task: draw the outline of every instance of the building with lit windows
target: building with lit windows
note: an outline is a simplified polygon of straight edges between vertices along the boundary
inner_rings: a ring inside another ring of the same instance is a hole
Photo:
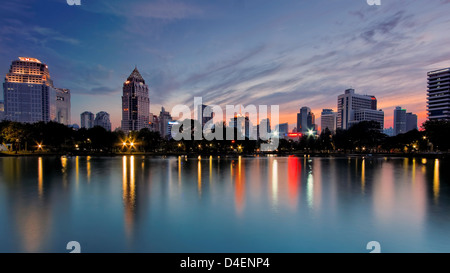
[[[138,131],[144,128],[149,128],[150,116],[149,118],[150,108],[149,89],[143,78],[136,67],[127,79],[123,85],[122,108],[122,118],[121,127],[123,131],[127,132],[134,131]]]
[[[57,101],[57,89],[53,87],[53,82],[50,76],[48,66],[35,58],[19,57],[18,60],[14,60],[11,65],[9,71],[6,75],[3,86],[4,94],[4,110],[5,119],[18,122],[31,123],[42,121],[46,122],[53,121],[59,121],[67,125],[70,120],[70,100],[64,103],[64,107],[69,114],[64,114],[64,118],[62,118],[63,114],[61,111],[61,121],[57,116],[57,105],[61,105]],[[66,91],[70,93],[67,89],[61,89]]]
[[[450,68],[446,68],[438,70],[427,72],[428,80],[427,103],[428,120],[450,120]]]

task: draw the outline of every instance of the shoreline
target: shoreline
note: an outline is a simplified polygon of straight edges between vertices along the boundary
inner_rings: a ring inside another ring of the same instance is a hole
[[[450,158],[450,153],[403,153],[345,153],[315,153],[293,152],[289,153],[285,152],[269,153],[255,153],[251,154],[239,153],[227,153],[223,154],[213,153],[176,153],[174,152],[170,153],[144,152],[122,153],[64,153],[60,152],[38,153],[10,153],[0,152],[0,157],[44,157],[65,156],[69,157],[80,156],[85,157],[89,156],[94,157],[101,157],[134,156],[158,157],[177,156],[181,156],[189,158],[208,157],[212,156],[217,157],[231,158],[246,157],[271,156],[282,157],[294,156],[301,157],[309,156],[310,157],[322,157],[345,158],[351,157],[366,158],[380,158],[384,157],[399,158],[429,158],[442,159],[446,160]]]

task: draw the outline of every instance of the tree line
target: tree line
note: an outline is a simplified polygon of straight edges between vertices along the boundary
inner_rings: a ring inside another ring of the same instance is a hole
[[[14,153],[27,152],[81,153],[127,153],[131,152],[217,154],[238,153],[249,154],[258,152],[262,140],[237,139],[237,131],[234,127],[234,140],[226,140],[224,128],[224,140],[182,140],[178,141],[162,138],[158,132],[153,132],[146,128],[136,132],[125,133],[119,130],[111,132],[99,126],[88,129],[82,128],[77,130],[59,123],[53,122],[21,123],[3,120],[0,124],[0,143]],[[391,137],[384,134],[379,130],[379,124],[372,121],[364,121],[354,125],[347,130],[338,129],[334,134],[327,128],[318,135],[304,135],[296,139],[280,139],[277,152],[282,153],[310,152],[317,153],[408,153],[432,151],[439,151],[448,152],[450,148],[448,139],[450,134],[450,121],[426,121],[422,126],[422,131],[414,130],[406,133]],[[193,136],[195,125],[190,128],[180,128],[180,130],[189,130]]]

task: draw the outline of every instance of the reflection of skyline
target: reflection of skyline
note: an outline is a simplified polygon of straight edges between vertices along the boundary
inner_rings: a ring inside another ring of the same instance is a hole
[[[128,240],[130,250],[146,232],[154,232],[144,225],[155,227],[162,220],[201,206],[202,216],[228,208],[233,212],[225,216],[247,221],[257,216],[250,213],[255,209],[268,209],[265,215],[277,214],[281,217],[292,214],[292,223],[303,217],[313,216],[319,223],[337,222],[344,217],[352,223],[361,212],[371,222],[371,228],[385,231],[402,228],[417,241],[425,240],[431,221],[436,221],[435,207],[442,211],[450,207],[446,198],[450,193],[444,180],[448,172],[447,162],[442,160],[415,158],[379,158],[351,159],[280,157],[270,157],[225,159],[207,158],[202,160],[178,158],[150,159],[138,156],[127,156],[115,159],[100,159],[81,157],[41,157],[31,158],[0,158],[0,189],[2,189],[0,203],[7,213],[1,216],[0,230],[2,225],[8,226],[7,232],[1,235],[15,238],[17,251],[36,252],[48,250],[56,242],[51,238],[65,238],[66,232],[71,234],[79,230],[66,231],[77,221],[83,221],[85,213],[93,218],[92,210],[98,212],[98,206],[105,206],[106,219],[120,215],[121,230]],[[201,182],[201,198],[199,198],[199,178]],[[191,221],[189,216],[183,216],[185,221]],[[186,203],[193,207],[185,208]],[[88,167],[92,170],[89,176]],[[83,228],[82,224],[75,227]]]

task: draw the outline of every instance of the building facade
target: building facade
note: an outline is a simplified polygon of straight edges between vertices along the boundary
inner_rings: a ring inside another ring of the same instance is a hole
[[[71,99],[70,90],[68,89],[56,88],[56,121],[63,124],[67,126],[71,124],[71,106],[70,97]]]
[[[316,130],[315,125],[315,115],[310,111],[312,110],[308,107],[302,107],[297,115],[297,132],[304,134],[305,134],[310,130]]]
[[[109,113],[102,111],[101,111],[97,113],[94,122],[94,126],[99,126],[104,128],[108,131],[111,131],[111,126],[110,117]]]
[[[1,122],[4,118],[4,102],[2,101],[0,101],[0,120]]]
[[[394,126],[394,135],[402,134],[407,132],[406,127],[406,109],[402,109],[401,107],[397,106],[394,110],[394,122],[393,120]]]
[[[412,130],[417,130],[418,128],[418,124],[417,126],[418,120],[418,118],[416,114],[410,113],[406,113],[406,132],[408,132]]]
[[[428,120],[450,120],[450,68],[445,68],[439,70],[431,71],[427,73],[428,78],[427,101]]]
[[[81,121],[80,120],[81,126],[81,128],[84,128],[89,129],[94,127],[94,115],[92,112],[86,111],[80,115]]]
[[[123,85],[122,108],[122,118],[121,127],[123,131],[127,132],[134,131],[138,131],[144,128],[149,128],[149,121],[150,102],[148,85],[146,85],[145,81],[137,69],[136,67],[127,79]]]
[[[338,96],[337,105],[338,112],[337,113],[337,123],[336,128],[345,129],[349,129],[352,125],[362,121],[370,121],[372,120],[380,123],[380,129],[384,129],[384,112],[376,109],[377,104],[377,100],[375,96],[365,95],[356,94],[354,89],[347,89],[344,93]]]
[[[172,118],[169,112],[165,111],[165,108],[163,107],[162,106],[158,120],[159,122],[159,130],[161,137],[166,138],[170,138],[169,133],[170,135],[171,130],[171,126]]]
[[[321,115],[321,131],[325,131],[326,127],[327,128],[333,133],[336,131],[337,117],[337,113],[335,112],[331,109],[323,109]]]
[[[56,90],[51,79],[48,66],[37,59],[25,57],[19,57],[18,60],[14,60],[11,65],[9,71],[6,75],[4,85],[3,83],[4,97],[5,119],[18,122],[31,123],[42,121],[46,122],[53,121],[57,121],[56,112]]]

